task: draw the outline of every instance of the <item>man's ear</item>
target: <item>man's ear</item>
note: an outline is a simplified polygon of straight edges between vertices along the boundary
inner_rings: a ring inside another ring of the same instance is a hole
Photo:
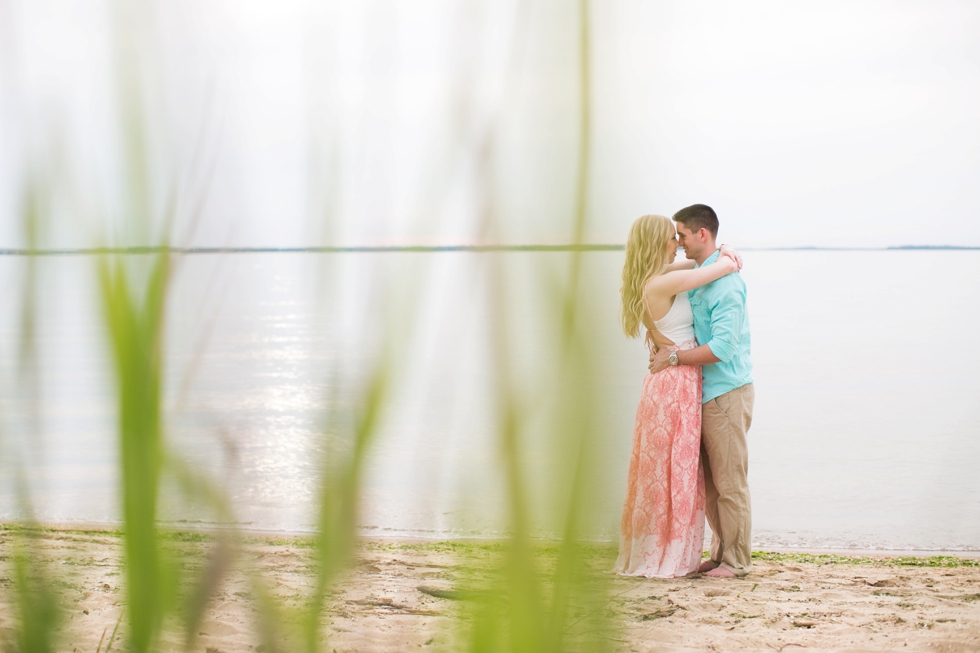
[[[708,233],[706,228],[701,228],[698,232],[698,240],[702,243],[706,243],[707,239]]]

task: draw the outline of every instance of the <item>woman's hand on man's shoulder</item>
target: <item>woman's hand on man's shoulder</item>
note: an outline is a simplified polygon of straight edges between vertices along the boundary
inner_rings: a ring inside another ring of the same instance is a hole
[[[739,253],[732,247],[722,244],[719,249],[720,253],[719,259],[726,258],[732,259],[736,264],[736,269],[739,270],[742,268],[743,262]]]
[[[720,265],[727,273],[736,272],[741,268],[737,260],[726,255],[722,255],[717,259],[716,264]]]

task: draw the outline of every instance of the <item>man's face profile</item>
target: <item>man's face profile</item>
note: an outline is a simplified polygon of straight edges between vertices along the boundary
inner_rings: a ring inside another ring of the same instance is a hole
[[[689,230],[687,226],[679,222],[676,225],[679,246],[684,248],[686,258],[693,260],[697,257],[699,250],[699,243],[695,235]]]

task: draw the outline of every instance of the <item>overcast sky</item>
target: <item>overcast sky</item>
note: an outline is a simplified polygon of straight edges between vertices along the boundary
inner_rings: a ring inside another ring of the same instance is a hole
[[[567,0],[512,2],[430,0],[345,2],[182,0],[143,6],[133,21],[118,21],[118,3],[53,0],[0,0],[0,246],[20,246],[18,213],[28,170],[40,170],[57,190],[56,216],[44,244],[81,247],[105,239],[124,214],[119,88],[127,63],[136,62],[146,110],[154,205],[159,214],[176,197],[179,244],[263,246],[441,243],[567,241],[574,194],[579,118],[578,4]],[[744,247],[796,246],[980,245],[980,39],[980,3],[969,1],[698,1],[593,0],[590,15],[593,119],[588,241],[623,242],[630,222],[642,213],[670,213],[696,201],[713,205],[722,219],[722,240]],[[500,226],[489,236],[479,226],[489,207]],[[198,198],[203,198],[198,230],[187,236]]]

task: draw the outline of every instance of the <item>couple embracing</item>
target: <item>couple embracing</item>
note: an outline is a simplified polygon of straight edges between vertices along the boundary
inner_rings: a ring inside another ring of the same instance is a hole
[[[623,330],[630,337],[637,337],[644,326],[650,359],[636,418],[621,529],[620,549],[615,571],[627,575],[664,578],[681,576],[700,571],[709,576],[729,577],[746,575],[751,567],[751,523],[746,434],[751,424],[754,396],[745,285],[738,273],[742,261],[736,252],[725,246],[716,247],[719,219],[709,206],[698,204],[679,210],[671,219],[653,214],[635,220],[627,241],[621,293]],[[713,532],[709,560],[701,563],[705,517]],[[682,247],[687,260],[674,261],[677,248]]]

